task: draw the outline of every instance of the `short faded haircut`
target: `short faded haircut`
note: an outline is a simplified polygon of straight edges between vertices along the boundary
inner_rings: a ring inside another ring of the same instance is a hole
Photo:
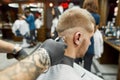
[[[58,33],[60,33],[64,32],[64,31],[72,28],[79,27],[83,28],[85,30],[90,33],[93,32],[94,28],[93,30],[92,23],[95,25],[95,22],[93,17],[92,16],[87,10],[79,8],[80,7],[74,7],[72,8],[71,8],[65,11],[60,17],[59,22],[58,20],[58,25],[56,29]]]

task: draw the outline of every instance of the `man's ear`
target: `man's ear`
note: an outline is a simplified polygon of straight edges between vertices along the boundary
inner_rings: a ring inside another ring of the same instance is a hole
[[[75,45],[79,45],[81,42],[81,33],[80,32],[76,32],[74,35],[73,40]]]

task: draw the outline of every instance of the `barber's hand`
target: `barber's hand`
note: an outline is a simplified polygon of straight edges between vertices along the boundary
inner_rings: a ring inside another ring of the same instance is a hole
[[[21,49],[21,50],[17,52],[14,56],[17,60],[21,60],[27,57],[28,56],[27,52],[23,49]]]
[[[8,59],[15,58],[18,60],[21,60],[27,57],[28,56],[27,52],[23,49],[22,49],[20,50],[15,54],[9,53],[8,52],[7,57]]]
[[[48,53],[50,57],[51,61],[51,66],[57,64],[64,56],[65,48],[67,48],[66,44],[64,42],[60,41],[56,41],[52,39],[49,39],[44,42],[43,43],[41,46],[41,48],[47,49],[46,50]]]

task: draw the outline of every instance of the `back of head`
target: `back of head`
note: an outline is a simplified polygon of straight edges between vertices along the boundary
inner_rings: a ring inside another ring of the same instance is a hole
[[[21,13],[18,13],[17,15],[19,19],[23,17],[21,16],[25,16]]]
[[[91,12],[97,13],[98,11],[98,0],[84,0],[83,7],[85,9],[86,9]]]
[[[79,27],[85,30],[90,33],[93,32],[94,29],[95,28],[90,25],[95,24],[95,22],[93,18],[89,12],[87,10],[79,8],[80,7],[74,7],[72,8],[71,8],[65,11],[61,16],[58,22],[57,30],[59,34],[66,31],[67,30],[77,27]]]
[[[20,13],[18,13],[17,16],[20,17],[23,15]]]

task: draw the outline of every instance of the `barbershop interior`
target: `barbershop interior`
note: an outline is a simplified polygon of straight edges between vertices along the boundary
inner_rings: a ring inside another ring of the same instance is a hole
[[[59,18],[66,10],[71,9],[74,7],[85,8],[84,4],[85,0],[0,0],[0,39],[22,47],[29,55],[33,54],[45,40],[50,39],[56,40],[56,32],[55,34],[57,22],[59,22]],[[90,73],[89,75],[93,75],[92,78],[98,77],[101,79],[81,79],[84,80],[120,80],[120,0],[94,0],[97,7],[97,11],[94,12],[99,16],[95,21],[96,22],[97,20],[97,26],[96,31],[95,31],[93,36],[94,40],[94,48],[93,55],[92,57],[88,57],[88,59],[84,57],[77,59],[74,60],[74,64],[75,63],[82,67]],[[1,52],[0,53],[0,71],[5,70],[3,69],[9,68],[17,62],[19,62],[17,59],[13,58],[8,58],[7,53]],[[34,26],[35,29],[33,33],[34,40],[29,39],[29,34],[26,33],[27,29],[29,33],[29,31],[33,28],[29,28],[31,23],[34,23],[35,27]],[[26,22],[28,16],[26,13],[30,13],[34,18],[35,19],[31,22]],[[23,20],[25,21],[21,22],[17,22],[17,20],[19,21],[19,17],[21,20],[21,15]],[[87,60],[86,64],[87,68],[89,66],[90,69],[86,69],[84,65],[86,60]],[[37,78],[32,80],[44,80],[46,79],[42,79]],[[78,66],[78,71],[80,71]],[[56,9],[58,10],[56,12],[55,8]],[[15,80],[13,79],[8,79],[11,80]],[[52,79],[47,79],[50,80],[54,80]],[[97,15],[93,15],[94,17]],[[61,79],[57,79],[55,80],[59,80]],[[24,28],[21,28],[19,27],[23,27]],[[91,64],[90,62],[91,59]]]

